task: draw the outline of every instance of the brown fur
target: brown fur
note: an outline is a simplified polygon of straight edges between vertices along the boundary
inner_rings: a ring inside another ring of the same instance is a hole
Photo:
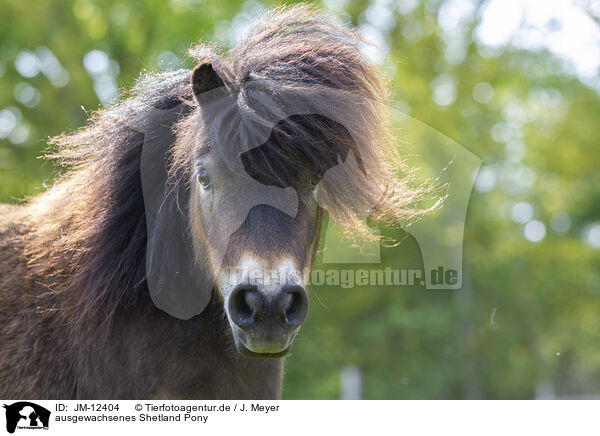
[[[0,206],[0,397],[41,399],[178,398],[278,398],[281,392],[282,360],[245,360],[234,350],[217,289],[203,314],[186,321],[171,317],[153,306],[145,281],[146,224],[139,171],[143,138],[134,130],[157,108],[184,101],[175,132],[172,171],[175,188],[185,192],[190,168],[190,138],[199,134],[196,106],[191,97],[190,70],[146,77],[128,98],[97,113],[86,127],[73,134],[54,139],[59,150],[52,156],[69,169],[48,191],[22,206]],[[370,213],[380,220],[408,219],[425,212],[408,207],[422,196],[426,188],[410,189],[408,178],[398,177],[398,170],[405,171],[389,145],[383,106],[385,91],[374,68],[365,61],[357,48],[362,41],[354,31],[330,22],[304,6],[270,12],[230,54],[221,57],[204,45],[190,50],[196,60],[209,59],[230,88],[249,79],[286,79],[298,83],[328,86],[362,94],[372,100],[369,118],[360,132],[366,142],[374,145],[363,158],[379,170],[369,186],[355,184],[350,176],[339,185],[347,187],[344,193],[332,187],[324,200],[330,212],[345,230],[364,236],[370,235],[363,219]],[[312,131],[328,136],[327,126],[313,126]],[[366,211],[363,206],[378,203],[376,209]],[[175,199],[164,207],[177,207]]]

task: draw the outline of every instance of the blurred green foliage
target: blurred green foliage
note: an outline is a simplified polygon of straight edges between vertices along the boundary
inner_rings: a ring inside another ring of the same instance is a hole
[[[363,398],[533,398],[546,395],[573,396],[600,395],[600,250],[600,146],[600,100],[598,92],[582,82],[558,57],[546,50],[531,51],[510,46],[491,50],[471,37],[481,18],[482,2],[473,2],[473,10],[450,35],[440,24],[440,9],[447,2],[328,0],[325,7],[382,41],[386,56],[378,60],[390,80],[397,106],[485,159],[468,210],[465,238],[465,283],[461,291],[431,291],[418,286],[343,289],[323,286],[313,288],[311,314],[287,362],[284,398],[339,398],[342,368],[355,365],[362,375]],[[183,53],[194,41],[213,41],[227,48],[268,2],[225,0],[210,2],[202,0],[75,0],[4,0],[0,5],[4,24],[0,29],[0,201],[12,201],[41,192],[54,175],[51,165],[38,160],[49,136],[76,129],[99,104],[110,100],[119,88],[130,87],[141,70],[190,66]],[[418,243],[410,237],[399,248],[382,250],[384,266],[396,268],[423,268]],[[399,238],[401,231],[384,230]]]

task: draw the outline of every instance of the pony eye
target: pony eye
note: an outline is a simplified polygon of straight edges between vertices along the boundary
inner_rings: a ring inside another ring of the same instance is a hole
[[[199,168],[197,171],[197,175],[198,181],[202,186],[206,188],[210,185],[210,178],[207,171],[203,168]]]
[[[323,177],[323,175],[322,171],[317,171],[313,177],[312,181],[311,182],[311,186],[314,188],[319,184]]]

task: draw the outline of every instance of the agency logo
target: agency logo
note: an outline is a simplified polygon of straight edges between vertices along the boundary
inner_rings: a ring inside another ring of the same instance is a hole
[[[10,405],[2,405],[6,410],[6,428],[9,433],[14,433],[16,429],[48,429],[50,416],[51,412],[45,408],[34,403],[22,401],[23,402],[17,402]]]
[[[376,128],[380,125],[379,102],[357,93],[320,85],[255,79],[246,81],[234,89],[219,86],[195,95],[202,109],[192,113],[184,101],[156,100],[142,123],[132,119],[131,134],[143,144],[140,169],[147,228],[147,282],[152,300],[158,308],[179,319],[188,319],[202,312],[209,303],[217,278],[224,293],[226,284],[233,290],[232,269],[263,276],[270,273],[257,264],[230,263],[234,236],[241,233],[251,211],[277,209],[280,222],[299,222],[313,203],[329,214],[321,249],[323,264],[380,264],[382,246],[390,249],[402,242],[386,240],[379,233],[377,225],[403,228],[415,238],[421,250],[424,268],[414,284],[431,289],[460,289],[462,285],[462,246],[467,207],[481,159],[432,128],[389,106],[381,110],[388,114],[395,130],[401,130],[403,141],[397,144]],[[314,172],[311,181],[298,185],[300,169],[310,167]],[[418,157],[410,157],[404,143],[418,145]],[[290,271],[287,283],[295,283],[293,277],[305,278],[300,270]],[[420,168],[420,180],[412,180],[411,168]],[[188,120],[176,136],[174,126],[182,119]],[[174,148],[179,150],[177,160],[173,156]]]

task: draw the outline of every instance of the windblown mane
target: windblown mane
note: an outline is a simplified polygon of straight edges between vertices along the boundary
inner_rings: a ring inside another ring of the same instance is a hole
[[[91,119],[89,125],[72,134],[53,138],[50,143],[57,146],[57,151],[49,156],[68,169],[46,193],[34,198],[29,208],[32,233],[27,238],[27,255],[38,276],[51,291],[63,293],[64,310],[75,310],[77,323],[83,325],[89,314],[108,319],[120,305],[136,304],[141,298],[148,298],[145,291],[146,220],[140,173],[141,150],[144,142],[143,127],[148,116],[179,99],[190,97],[189,82],[189,71],[184,70],[171,73],[149,75],[141,80],[129,98],[99,111]],[[182,105],[182,116],[190,107]]]
[[[148,75],[140,80],[129,96],[95,114],[86,126],[72,134],[60,136],[50,141],[58,149],[49,156],[68,169],[47,192],[33,199],[29,207],[31,234],[27,236],[27,255],[31,265],[50,291],[63,294],[63,310],[73,310],[76,326],[82,326],[90,316],[105,322],[120,308],[149,300],[146,282],[146,219],[141,185],[140,166],[146,123],[160,112],[180,104],[179,119],[167,121],[173,130],[173,154],[170,169],[175,190],[186,191],[194,148],[206,131],[199,128],[199,113],[193,101],[188,69],[174,72]],[[204,45],[194,46],[189,53],[195,60],[210,60],[228,87],[234,92],[244,83],[253,80],[287,81],[291,90],[296,86],[319,85],[361,94],[371,102],[367,119],[358,119],[355,113],[348,111],[348,123],[356,126],[360,140],[372,145],[361,158],[378,170],[367,185],[350,173],[344,181],[344,190],[332,188],[323,200],[330,214],[347,233],[363,237],[372,236],[364,220],[369,216],[387,222],[407,221],[426,212],[413,206],[427,190],[423,187],[411,188],[410,174],[398,158],[392,146],[384,108],[386,92],[377,71],[361,54],[359,47],[364,42],[354,30],[332,23],[305,5],[288,8],[279,8],[265,15],[235,48],[223,55]],[[322,136],[325,143],[334,143],[340,139],[339,130],[331,128],[331,123],[306,119],[295,124],[295,134],[306,137]],[[242,95],[238,99],[240,113],[257,115],[265,101]],[[226,133],[227,118],[215,116],[210,127]],[[163,207],[176,209],[179,197],[176,191]]]

